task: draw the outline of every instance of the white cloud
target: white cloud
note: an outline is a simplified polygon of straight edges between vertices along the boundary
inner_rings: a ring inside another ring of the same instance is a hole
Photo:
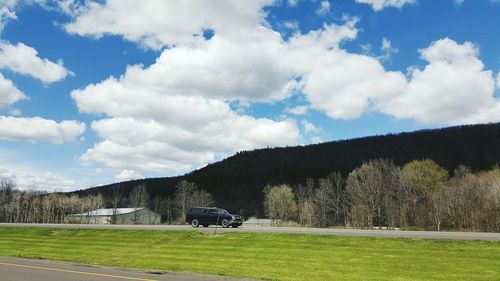
[[[287,0],[288,6],[293,7],[297,6],[297,5],[299,1],[300,0]]]
[[[54,4],[58,5],[55,7],[57,8],[64,13],[71,16],[75,17],[80,14],[86,11],[86,9],[83,3],[78,0],[59,0]],[[47,4],[51,4],[50,3],[44,2],[41,4],[47,8]]]
[[[283,27],[289,30],[293,33],[297,33],[300,32],[300,29],[298,21],[286,21],[283,23]]]
[[[52,192],[55,191],[71,191],[83,187],[82,183],[76,181],[60,175],[53,172],[29,170],[12,168],[0,165],[0,178],[12,180],[15,184],[17,189],[24,190],[31,190]]]
[[[392,57],[392,55],[396,54],[400,51],[397,48],[393,47],[391,42],[389,39],[385,38],[383,38],[382,43],[380,50],[381,50],[382,54],[379,58],[382,61],[390,61]]]
[[[37,51],[33,48],[22,43],[17,43],[15,46],[4,41],[0,41],[0,68],[7,69],[24,75],[28,75],[40,80],[44,83],[49,84],[63,79],[67,76],[72,74],[71,72],[64,68],[62,61],[55,63],[45,58],[40,58]]]
[[[454,0],[454,2],[456,5],[460,5],[465,1],[463,0]]]
[[[309,107],[304,105],[300,105],[292,108],[287,109],[286,112],[296,115],[304,115],[308,113]]]
[[[351,20],[342,26],[332,25],[326,26],[321,30],[313,31],[304,35],[298,35],[290,39],[289,45],[291,50],[290,59],[296,69],[303,77],[303,91],[313,108],[323,111],[333,119],[352,119],[360,117],[364,112],[370,109],[370,105],[377,100],[390,98],[398,94],[405,88],[406,82],[404,75],[398,72],[387,72],[376,58],[364,55],[348,53],[339,46],[342,41],[353,39],[357,36],[357,30],[354,26],[357,20]]]
[[[497,81],[496,79],[497,83],[497,88],[500,89],[500,71],[497,76]]]
[[[351,119],[358,118],[366,112],[382,112],[400,119],[409,118],[425,124],[455,124],[500,121],[499,101],[493,97],[495,82],[492,72],[484,69],[484,65],[478,57],[478,48],[471,43],[459,44],[447,38],[435,42],[421,52],[421,57],[429,63],[423,70],[415,69],[408,79],[400,72],[386,71],[377,59],[371,56],[348,53],[339,46],[342,41],[356,38],[356,28],[347,23],[343,26],[326,26],[321,30],[302,35],[297,35],[291,38],[288,44],[291,52],[289,58],[296,71],[302,75],[302,90],[313,108],[323,111],[332,119]],[[382,49],[389,50],[393,48],[388,40],[383,40]],[[338,32],[329,32],[330,28]]]
[[[277,121],[236,114],[227,103],[237,100],[246,102],[283,100],[297,90],[302,89],[314,108],[322,110],[334,118],[354,118],[361,115],[368,107],[372,94],[384,97],[398,91],[403,75],[395,73],[386,73],[376,58],[351,54],[341,49],[341,42],[356,38],[357,30],[354,26],[358,19],[347,19],[344,25],[326,25],[321,29],[303,35],[297,34],[288,42],[283,42],[279,34],[263,26],[255,26],[245,40],[230,38],[218,33],[210,40],[194,46],[180,46],[163,51],[156,63],[148,67],[132,66],[118,79],[111,77],[106,80],[72,92],[72,96],[82,113],[103,113],[109,117],[92,123],[92,128],[103,140],[87,151],[81,158],[85,162],[99,162],[113,168],[141,171],[161,171],[172,174],[188,171],[239,150],[262,147],[296,144],[300,138],[296,123],[292,120]],[[306,131],[316,130],[307,123]]]
[[[294,82],[289,80],[294,76],[283,57],[283,47],[280,34],[262,27],[257,30],[243,42],[234,42],[217,34],[209,41],[196,47],[182,46],[176,48],[164,50],[154,64],[147,68],[137,65],[129,67],[117,86],[123,85],[127,87],[153,91],[162,93],[189,96],[200,96],[218,98],[225,100],[260,101],[267,101],[280,100],[292,94]]]
[[[359,117],[365,112],[369,110],[372,103],[382,99],[389,99],[402,91],[406,85],[405,77],[400,72],[386,72],[376,59],[368,57],[340,52],[337,54],[332,54],[332,58],[328,64],[314,70],[308,75],[304,92],[314,108],[324,111],[330,117],[336,119],[354,119]]]
[[[17,19],[17,17],[15,13],[8,8],[6,7],[0,7],[0,33],[4,28],[5,26],[8,21],[13,19]]]
[[[301,122],[303,127],[306,134],[315,133],[317,133],[321,131],[321,128],[316,127],[314,124],[306,120],[302,120]]]
[[[41,118],[40,117],[22,118],[7,116],[0,116],[0,140],[17,140],[40,141],[48,141],[54,143],[61,143],[74,140],[85,131],[85,124],[75,121],[65,120],[59,123],[55,121]]]
[[[323,138],[319,136],[314,136],[310,138],[311,143],[319,143],[324,142]]]
[[[382,41],[382,57],[350,53],[342,48],[342,43],[357,38],[356,19],[346,18],[342,25],[329,24],[320,29],[303,34],[296,33],[287,42],[265,24],[263,8],[270,1],[215,2],[213,6],[223,10],[207,7],[201,15],[188,13],[179,8],[181,4],[188,8],[196,1],[113,1],[98,4],[90,1],[65,28],[70,32],[98,37],[108,34],[113,34],[152,48],[175,45],[163,51],[152,66],[129,66],[121,77],[108,79],[71,92],[80,112],[104,115],[103,119],[93,122],[92,128],[102,140],[80,157],[84,162],[104,164],[110,168],[137,172],[158,171],[169,174],[178,174],[201,166],[242,149],[296,144],[301,137],[295,120],[272,120],[239,114],[230,108],[229,103],[245,104],[281,101],[298,91],[302,92],[310,105],[305,108],[296,107],[287,111],[293,114],[305,113],[309,108],[323,111],[333,119],[355,119],[367,112],[381,112],[400,118],[410,118],[423,123],[445,123],[470,122],[494,117],[497,103],[492,97],[491,89],[483,86],[491,82],[492,73],[484,70],[474,46],[454,44],[449,42],[436,43],[421,52],[422,57],[430,63],[422,70],[416,70],[407,78],[402,72],[385,70],[380,61],[397,51],[387,38]],[[399,8],[414,1],[364,1],[377,10],[390,6]],[[215,34],[209,41],[191,34],[200,32],[206,28],[214,28]],[[305,133],[313,132],[318,129],[312,124],[302,122]],[[241,17],[233,26],[223,26],[234,17]],[[249,4],[250,9],[235,9]],[[466,111],[459,107],[465,103]],[[232,11],[229,15],[220,11]]]
[[[103,113],[112,118],[99,120],[92,123],[93,130],[104,139],[83,155],[82,160],[86,162],[99,162],[113,168],[143,171],[161,171],[171,174],[185,172],[208,163],[220,156],[227,156],[239,150],[298,143],[299,134],[296,124],[291,120],[276,121],[237,114],[231,110],[227,102],[217,99],[199,96],[178,95],[153,88],[141,88],[127,79],[130,71],[119,80],[111,78],[95,85],[89,85],[85,89],[73,91],[72,96],[81,111],[88,113]],[[163,79],[160,75],[157,79]]]
[[[115,176],[115,179],[119,181],[125,181],[130,180],[141,179],[145,177],[141,174],[133,170],[122,170],[120,173]]]
[[[204,29],[213,29],[218,34],[222,34],[226,37],[237,38],[243,38],[247,36],[246,31],[251,30],[257,25],[264,22],[265,13],[262,7],[272,4],[275,0],[234,1],[230,0],[201,1],[195,0],[180,1],[174,0],[166,0],[162,1],[148,0],[137,1],[133,0],[109,0],[102,3],[87,0],[84,7],[79,7],[80,11],[73,21],[65,25],[66,31],[83,36],[92,36],[97,38],[110,34],[122,36],[128,40],[136,42],[148,47],[157,49],[165,46],[198,44],[204,40],[203,36],[192,36],[196,34],[201,35]]]
[[[15,108],[9,111],[9,115],[15,116],[19,116],[22,115],[22,111],[19,109]]]
[[[17,0],[0,0],[0,33],[2,32],[5,26],[8,21],[17,19],[14,9],[17,4]]]
[[[3,105],[9,105],[14,103],[20,100],[27,99],[27,98],[21,91],[17,89],[11,81],[7,79],[0,72],[0,106]]]
[[[354,0],[358,3],[367,4],[371,5],[373,10],[376,11],[380,11],[386,8],[390,7],[401,8],[405,5],[408,4],[412,4],[416,3],[417,0]]]
[[[428,62],[424,69],[414,69],[407,88],[402,94],[383,105],[383,111],[393,115],[398,118],[410,118],[424,124],[457,124],[483,122],[500,121],[500,102],[493,97],[495,84],[493,73],[484,69],[484,65],[478,57],[479,53],[478,49],[474,44],[467,42],[460,44],[450,39],[446,38],[432,43],[428,48],[420,50],[421,57]]]
[[[317,14],[321,16],[324,16],[330,12],[330,2],[328,0],[324,0],[320,2],[320,6],[319,7],[316,11]]]

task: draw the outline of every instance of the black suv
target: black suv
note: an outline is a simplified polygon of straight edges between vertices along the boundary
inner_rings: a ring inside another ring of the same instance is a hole
[[[225,209],[218,208],[198,207],[190,207],[186,215],[186,222],[191,224],[194,227],[199,227],[199,225],[206,227],[210,225],[220,225],[225,228],[230,226],[235,228],[242,225],[242,220],[240,216],[236,215],[229,214]]]

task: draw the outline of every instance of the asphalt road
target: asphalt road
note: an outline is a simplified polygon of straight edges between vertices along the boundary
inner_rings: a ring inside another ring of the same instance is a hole
[[[225,229],[220,227],[217,228],[213,227],[205,228],[201,227],[197,228],[193,228],[188,225],[101,225],[79,224],[7,224],[1,223],[0,227],[4,226],[9,227],[40,227],[63,228],[81,229],[85,228],[98,229],[123,229],[146,230],[184,231],[195,229],[206,233],[245,232],[270,233],[286,233],[305,234],[328,235],[358,236],[373,237],[383,237],[425,239],[443,239],[466,240],[481,240],[500,241],[500,233],[461,232],[414,231],[382,230],[335,229],[331,228],[314,228],[292,227],[278,227],[258,226],[244,225],[238,228],[229,228]]]
[[[240,279],[217,276],[203,275],[187,273],[155,272],[143,272],[135,270],[100,267],[70,263],[41,260],[31,260],[15,258],[4,258],[0,257],[0,280],[13,281],[127,281],[206,281],[241,281],[250,279]]]

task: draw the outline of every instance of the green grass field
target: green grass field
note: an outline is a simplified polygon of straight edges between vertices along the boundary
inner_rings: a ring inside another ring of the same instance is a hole
[[[214,236],[192,231],[152,231],[72,229],[72,230],[36,228],[12,228],[0,227],[0,256],[8,256],[57,260],[109,266],[192,272],[223,275],[250,277],[269,280],[456,280],[500,280],[500,242],[402,239],[283,234],[230,233]]]

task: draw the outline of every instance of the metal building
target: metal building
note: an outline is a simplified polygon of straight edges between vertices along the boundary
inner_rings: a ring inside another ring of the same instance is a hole
[[[110,208],[108,209],[99,209],[84,213],[70,215],[66,217],[66,222],[69,223],[98,224],[160,224],[160,215],[146,208],[118,208],[116,209]]]

